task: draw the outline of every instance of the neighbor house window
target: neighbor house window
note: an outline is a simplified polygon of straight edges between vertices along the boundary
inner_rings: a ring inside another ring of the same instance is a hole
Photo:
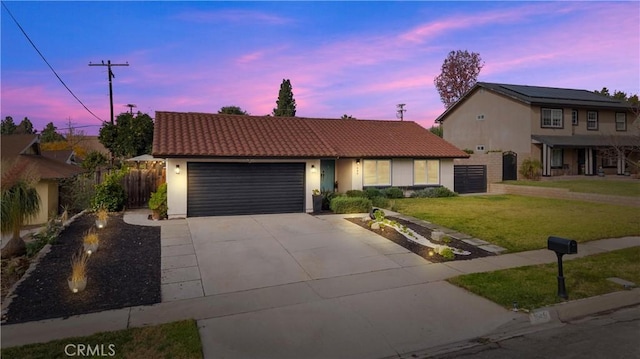
[[[573,126],[577,126],[579,122],[578,119],[578,110],[572,110],[572,124]]]
[[[391,185],[391,160],[364,160],[363,168],[364,182],[363,181],[364,186],[387,186]]]
[[[616,123],[616,131],[625,131],[627,130],[626,117],[626,113],[617,112],[616,115],[615,119]]]
[[[552,149],[551,156],[551,167],[556,168],[562,168],[563,166],[563,150],[561,149]]]
[[[414,185],[440,184],[440,178],[439,173],[440,165],[439,160],[414,160]]]
[[[595,111],[588,111],[587,114],[587,129],[590,130],[598,130],[598,113]]]
[[[563,128],[563,116],[562,109],[556,109],[542,108],[542,127],[559,128]]]
[[[617,157],[610,154],[605,154],[602,160],[602,166],[605,167],[617,167]]]

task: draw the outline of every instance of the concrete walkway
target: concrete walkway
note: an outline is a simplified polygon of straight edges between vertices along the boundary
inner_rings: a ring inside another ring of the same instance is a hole
[[[162,302],[151,306],[135,307],[58,319],[2,326],[2,347],[11,346],[193,318],[198,321],[205,357],[271,357],[275,358],[342,357],[375,358],[395,356],[463,341],[497,331],[528,320],[528,314],[513,312],[447,283],[445,279],[465,273],[481,272],[556,261],[555,255],[547,249],[445,263],[431,263],[373,233],[346,221],[342,215],[313,216],[301,214],[206,218],[153,222],[147,220],[144,213],[125,215],[125,222],[148,225],[161,225],[162,257]],[[587,255],[640,245],[640,237],[626,237],[579,244],[579,254],[565,257],[569,260]],[[639,291],[626,292],[635,294],[630,301],[640,302]],[[596,299],[606,304],[613,301]]]

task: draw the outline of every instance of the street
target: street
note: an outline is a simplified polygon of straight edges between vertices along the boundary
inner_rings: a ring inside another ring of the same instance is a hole
[[[439,359],[452,358],[478,359],[487,358],[596,358],[610,359],[615,358],[640,358],[640,305],[610,313],[585,318],[567,323],[563,326],[476,347],[434,357]]]

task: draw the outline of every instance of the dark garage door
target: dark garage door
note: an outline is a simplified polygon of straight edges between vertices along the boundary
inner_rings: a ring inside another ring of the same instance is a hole
[[[454,191],[461,194],[468,193],[484,193],[487,189],[487,184],[486,165],[454,165]]]
[[[305,163],[207,163],[189,162],[187,166],[188,185],[187,194],[187,217],[254,214],[304,212],[304,183]]]

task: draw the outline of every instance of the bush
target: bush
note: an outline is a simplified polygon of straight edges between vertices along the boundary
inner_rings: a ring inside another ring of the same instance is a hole
[[[537,180],[540,178],[542,165],[539,160],[535,159],[527,158],[522,163],[519,170],[519,173],[526,178],[530,180]]]
[[[339,214],[350,213],[368,213],[372,208],[372,203],[369,199],[361,197],[341,197],[332,198],[330,205],[331,210],[335,213]]]
[[[346,196],[349,197],[362,197],[362,198],[366,197],[365,192],[361,190],[349,190],[346,192]]]
[[[167,202],[167,183],[162,183],[157,189],[157,191],[152,193],[149,202],[149,208],[152,210],[156,210],[159,212],[160,218],[166,218],[168,209]]]
[[[330,208],[330,204],[332,199],[343,195],[337,192],[327,191],[322,193],[322,209],[325,210],[329,210]]]
[[[374,207],[389,208],[389,199],[384,197],[373,197],[375,198],[371,199],[372,205]]]
[[[382,195],[387,198],[394,199],[400,198],[404,198],[404,191],[397,187],[390,187],[385,189],[381,190]]]
[[[95,196],[96,189],[94,179],[81,175],[70,178],[60,180],[59,195],[60,206],[68,209],[72,213],[78,213],[92,206],[92,200]]]
[[[375,188],[368,188],[364,190],[364,196],[369,199],[372,199],[376,197],[382,197],[383,195],[381,191],[379,189]]]
[[[451,260],[455,259],[455,255],[452,249],[447,247],[447,248],[442,249],[439,254],[445,259],[447,260]]]
[[[106,176],[104,182],[96,186],[96,192],[92,202],[92,206],[94,210],[101,208],[103,208],[110,212],[119,211],[123,209],[126,202],[126,194],[123,186],[122,181],[128,169],[124,168],[119,170],[115,170]]]
[[[459,195],[445,187],[437,187],[435,188],[429,188],[413,192],[411,195],[412,198],[431,198],[450,197],[454,197]]]

